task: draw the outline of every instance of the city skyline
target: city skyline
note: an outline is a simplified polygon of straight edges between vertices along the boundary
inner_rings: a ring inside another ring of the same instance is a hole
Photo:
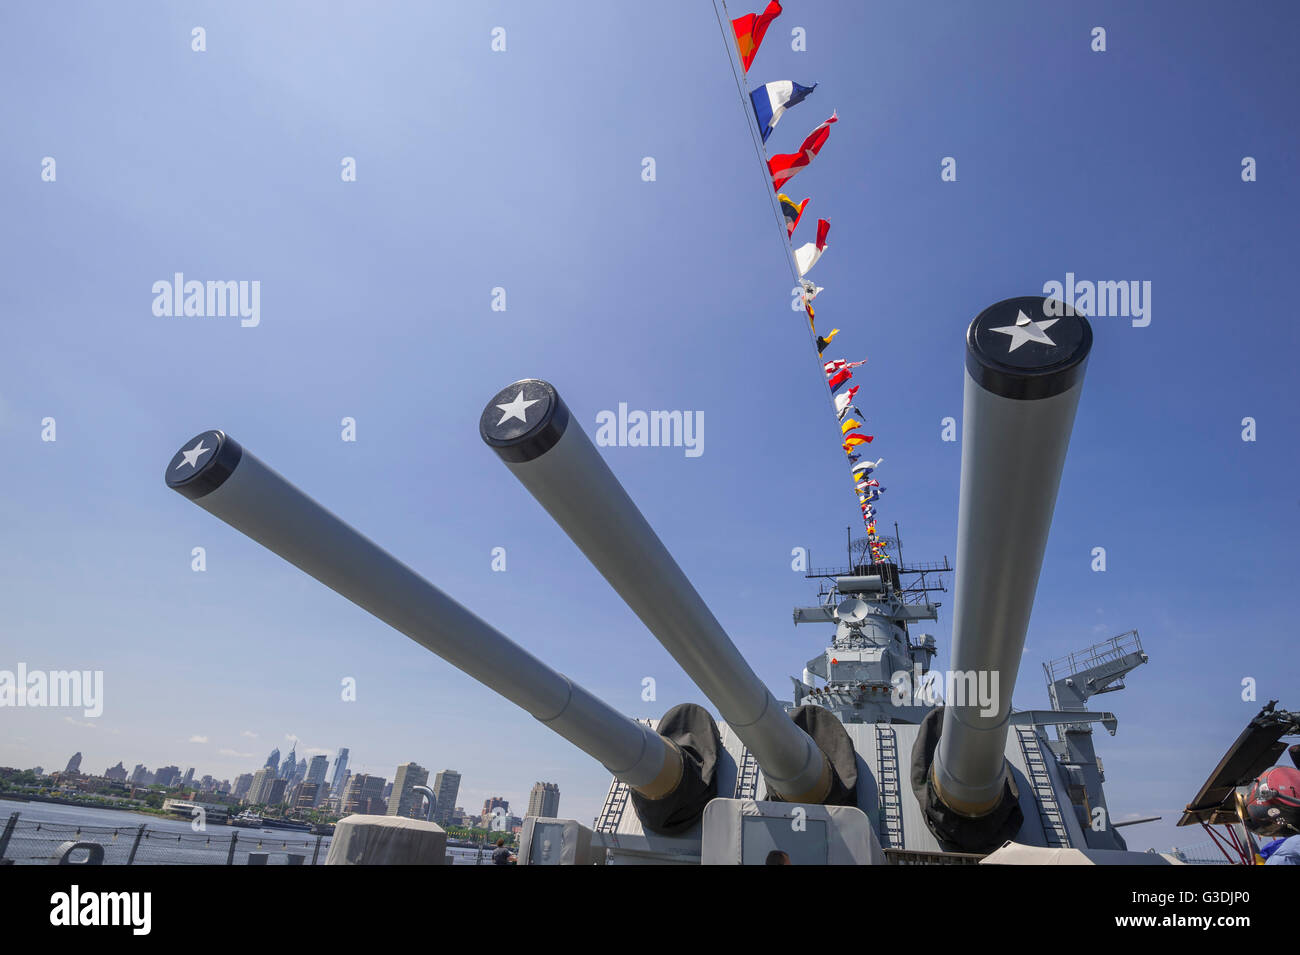
[[[96,761],[86,759],[82,751],[77,751],[68,761],[63,772],[77,772],[82,775],[114,779],[113,771],[122,767],[124,780],[131,779],[143,769],[150,780],[139,785],[155,785],[174,786],[184,778],[190,780],[195,791],[212,791],[201,789],[201,781],[211,779],[218,787],[227,786],[226,790],[216,789],[236,796],[240,795],[237,788],[240,779],[247,776],[256,781],[257,775],[267,769],[264,759],[262,765],[227,775],[205,771],[199,764],[188,765],[183,774],[178,764],[154,763],[151,770],[149,761],[135,761],[131,770],[124,770],[130,760],[122,758],[109,765],[102,772],[92,771]],[[438,785],[429,781],[431,771],[410,760],[398,764],[387,774],[376,769],[368,771],[362,762],[355,774],[348,771],[348,777],[363,775],[380,779],[396,793],[400,774],[409,766],[424,772],[425,778],[417,780],[413,785],[428,784],[438,793]],[[437,806],[437,816],[445,818],[455,811],[466,809],[459,801],[471,793],[477,800],[480,790],[462,788],[464,775],[452,769],[438,770],[436,779],[441,780],[445,773],[454,776],[454,781],[449,780],[448,785],[454,796],[450,807]],[[513,794],[512,790],[500,788],[481,790],[485,800],[496,798],[503,799],[507,805],[524,805],[529,803],[537,786],[555,784],[535,782],[520,796]],[[29,765],[8,767],[19,770],[41,769],[50,772],[40,760]],[[266,781],[268,792],[270,783],[277,778],[282,778],[280,772],[268,773]],[[398,815],[397,803],[386,805],[386,815]],[[157,777],[161,770],[171,770],[166,782],[160,782]],[[309,748],[303,751],[313,753],[309,765],[324,755]],[[340,794],[331,784],[327,791],[329,797],[338,798]],[[466,819],[478,819],[480,815],[472,809],[466,811]],[[296,742],[298,738],[286,733],[286,740]],[[247,790],[250,796],[258,795],[254,787]],[[310,774],[299,781],[313,782]],[[283,794],[287,799],[290,789],[284,786]],[[74,759],[80,768],[72,770]],[[250,798],[249,803],[256,803],[262,800]],[[287,765],[288,755],[283,754],[284,761]],[[343,753],[349,752],[349,748],[342,748]],[[93,767],[89,772],[86,768],[87,764]],[[271,753],[278,752],[278,745]]]

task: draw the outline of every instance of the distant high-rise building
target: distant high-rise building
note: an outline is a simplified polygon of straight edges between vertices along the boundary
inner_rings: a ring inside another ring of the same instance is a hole
[[[264,768],[270,768],[274,773],[278,773],[280,762],[280,749],[274,748],[264,764]]]
[[[76,752],[69,760],[66,766],[65,773],[76,774],[80,773],[80,767],[82,759],[82,752]]]
[[[436,774],[433,789],[435,793],[436,801],[434,820],[439,826],[447,826],[450,822],[451,814],[454,809],[462,774],[456,771],[448,769]]]
[[[128,774],[120,760],[115,766],[109,768],[104,774],[107,779],[117,782],[125,782]]]
[[[388,788],[388,783],[383,777],[369,776],[361,787],[361,797],[364,802],[364,812],[375,815],[386,815],[387,806],[383,794]]]
[[[238,776],[235,782],[232,792],[233,799],[243,799],[249,794],[254,775],[250,773],[245,773]]]
[[[325,784],[307,780],[299,785],[297,794],[293,801],[293,808],[301,810],[311,810],[316,808]]]
[[[154,777],[155,784],[167,787],[172,787],[176,785],[181,777],[181,773],[178,767],[173,765],[161,768],[155,772]]]
[[[557,784],[551,783],[537,782],[532,788],[525,817],[534,816],[549,818],[558,818],[560,792]]]
[[[337,794],[341,799],[345,795],[350,786],[352,777],[354,774],[348,769],[344,774],[338,790]]]
[[[297,767],[296,754],[296,742],[289,753],[285,758],[278,773],[278,778],[287,780],[291,778],[295,772]]]
[[[343,814],[363,814],[378,815],[385,814],[387,807],[382,795],[387,781],[382,777],[365,774],[353,774],[350,779],[343,803]]]
[[[388,801],[387,815],[406,817],[412,817],[417,807],[424,808],[424,796],[415,793],[413,787],[427,784],[428,770],[413,762],[398,766]]]
[[[211,792],[216,791],[218,784],[217,780],[209,774],[205,774],[200,780],[198,789],[202,792]]]
[[[195,772],[194,768],[190,766],[185,773],[181,781],[181,785],[183,788],[192,786]]]
[[[356,812],[357,801],[360,797],[360,788],[364,780],[362,774],[349,774],[345,780],[345,789],[340,795],[340,813],[345,814]]]
[[[270,806],[277,806],[286,802],[286,791],[288,784],[288,780],[278,778],[270,781],[268,794],[264,804]]]
[[[248,803],[255,805],[266,804],[269,798],[271,782],[275,780],[275,771],[267,766],[253,773],[246,799]]]
[[[136,764],[129,778],[130,784],[138,786],[146,786],[150,784],[152,776],[144,764]]]
[[[332,776],[330,782],[330,790],[333,795],[342,796],[346,775],[349,752],[348,748],[340,748],[336,757]]]
[[[328,760],[326,756],[322,755],[314,755],[311,759],[305,775],[306,780],[318,784],[323,791],[326,774],[328,769]]]

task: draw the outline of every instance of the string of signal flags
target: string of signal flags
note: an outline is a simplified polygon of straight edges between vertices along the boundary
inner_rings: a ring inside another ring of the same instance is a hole
[[[770,25],[784,12],[779,0],[771,0],[763,11],[731,19],[727,13],[725,0],[714,0],[722,7],[718,17],[727,44],[734,40],[743,74],[732,68],[742,100],[748,98],[755,125],[751,129],[756,153],[765,166],[764,174],[777,200],[784,231],[782,238],[798,285],[796,290],[806,315],[840,429],[841,447],[845,453],[873,561],[887,560],[886,543],[876,532],[876,502],[885,490],[872,475],[884,459],[867,460],[863,450],[875,437],[863,431],[866,416],[855,403],[860,385],[847,386],[854,376],[853,370],[866,364],[866,360],[825,359],[825,353],[840,330],[835,327],[822,336],[817,333],[814,300],[823,289],[806,277],[826,250],[830,221],[819,217],[814,240],[794,248],[794,234],[811,199],[796,202],[783,190],[799,172],[810,166],[830,139],[832,126],[839,121],[836,112],[806,135],[796,152],[768,154],[766,145],[784,114],[808,98],[818,88],[787,80],[771,82],[749,89],[748,74]],[[729,19],[730,37],[723,21]]]

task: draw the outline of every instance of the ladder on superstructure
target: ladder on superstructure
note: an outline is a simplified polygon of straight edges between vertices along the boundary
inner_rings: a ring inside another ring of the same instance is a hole
[[[891,725],[876,725],[877,782],[879,795],[879,834],[883,849],[904,849],[903,821],[900,788],[901,784],[896,747],[896,734]]]
[[[1033,789],[1039,812],[1046,846],[1054,848],[1071,846],[1071,841],[1041,749],[1037,732],[1033,726],[1015,726],[1027,770],[1027,776]]]
[[[596,832],[615,833],[617,830],[628,801],[630,790],[626,784],[616,778],[612,782],[609,792],[594,827]]]
[[[602,808],[595,822],[594,831],[608,833],[616,833],[626,808],[630,793],[630,786],[614,777]],[[642,719],[637,721],[653,728],[652,720]]]
[[[737,769],[737,775],[733,798],[738,799],[756,799],[758,780],[758,763],[747,747],[742,750],[744,751]]]

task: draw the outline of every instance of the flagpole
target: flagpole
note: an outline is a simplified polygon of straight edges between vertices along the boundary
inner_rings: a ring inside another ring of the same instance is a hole
[[[750,104],[748,85],[743,70],[738,72],[733,40],[734,32],[727,29],[731,22],[726,6],[726,0],[713,0],[715,14],[740,100],[742,111],[763,179],[766,193],[780,229],[785,258],[796,284],[802,288],[803,276],[799,270],[791,239],[788,234],[768,165],[768,158]],[[817,334],[810,319],[808,331],[817,359],[819,372],[825,382],[824,364],[817,349]],[[832,414],[836,413],[834,395],[828,387],[827,396]]]

